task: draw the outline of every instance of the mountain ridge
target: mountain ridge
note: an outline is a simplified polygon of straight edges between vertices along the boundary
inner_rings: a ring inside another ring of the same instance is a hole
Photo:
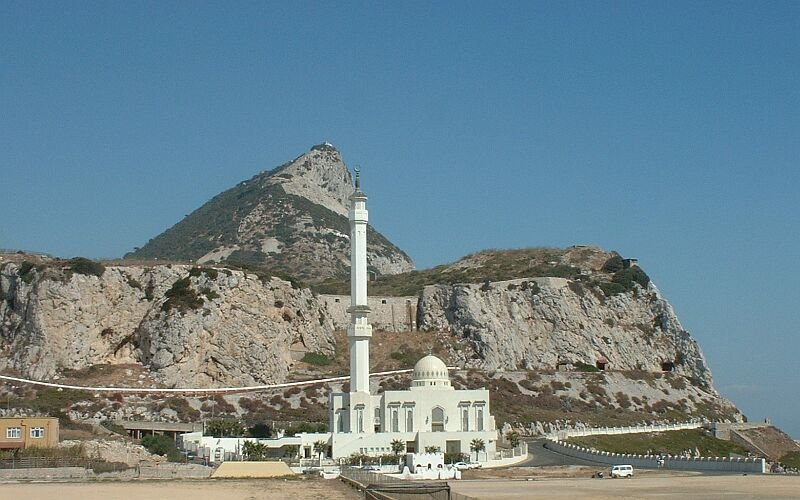
[[[346,276],[349,269],[349,223],[347,219],[349,196],[353,192],[352,177],[336,148],[326,143],[312,147],[309,151],[276,168],[263,171],[212,198],[173,226],[155,237],[142,247],[125,255],[126,259],[183,261],[204,264],[241,264],[274,269],[307,281]],[[368,230],[368,255],[371,271],[376,275],[394,274],[415,269],[409,256],[370,226]]]

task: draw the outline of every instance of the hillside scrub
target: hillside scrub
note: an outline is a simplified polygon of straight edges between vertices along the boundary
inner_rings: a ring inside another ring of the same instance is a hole
[[[693,452],[697,449],[701,456],[726,457],[733,455],[747,456],[747,450],[736,444],[707,435],[703,429],[615,435],[603,435],[576,437],[566,440],[570,443],[589,448],[616,453],[641,454],[662,454],[681,455],[688,449]]]

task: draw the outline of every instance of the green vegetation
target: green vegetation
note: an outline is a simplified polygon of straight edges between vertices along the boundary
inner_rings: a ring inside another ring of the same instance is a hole
[[[23,406],[50,416],[62,417],[64,414],[64,410],[67,410],[76,403],[93,399],[91,393],[87,391],[81,390],[46,388],[35,393],[34,399],[20,400],[20,404]]]
[[[103,275],[105,268],[102,264],[83,257],[77,257],[68,261],[68,269],[74,273],[85,275],[93,275],[99,277]]]
[[[505,251],[493,250],[482,252],[465,257],[454,264],[441,265],[430,269],[410,272],[394,275],[379,276],[370,283],[370,292],[376,295],[399,296],[418,295],[426,285],[441,284],[482,283],[532,277],[551,277],[574,278],[582,274],[579,268],[559,262],[564,250],[544,248],[531,248]],[[312,285],[312,289],[318,293],[335,294],[349,294],[349,282],[341,279],[330,279]],[[536,282],[524,282],[518,286],[522,291],[529,291],[533,296],[540,291]],[[457,265],[466,261],[477,261],[475,265]]]
[[[207,267],[193,267],[189,272],[189,277],[198,277],[204,274],[211,280],[217,280],[219,272],[216,269]]]
[[[470,445],[470,450],[473,452],[477,452],[484,451],[485,449],[485,444],[484,440],[477,438],[471,440]]]
[[[516,448],[520,443],[521,439],[520,434],[516,431],[509,431],[505,436],[507,440],[508,440],[511,447],[512,448]]]
[[[780,460],[780,462],[789,467],[800,468],[800,452],[792,452],[783,456]]]
[[[31,283],[35,277],[34,270],[39,271],[44,267],[38,266],[33,263],[29,261],[24,261],[20,266],[18,273],[23,282],[27,284]]]
[[[154,454],[167,456],[167,459],[172,462],[181,462],[184,458],[177,449],[173,439],[165,435],[154,435],[150,436],[145,436],[141,441],[142,446],[149,452]]]
[[[399,361],[401,368],[413,368],[417,361],[426,355],[421,351],[410,347],[405,344],[401,346],[399,351],[393,352],[390,354],[390,358]]]
[[[699,450],[702,456],[726,457],[732,454],[746,456],[747,450],[731,442],[718,439],[708,435],[701,429],[652,433],[642,433],[634,434],[586,436],[567,440],[571,443],[590,448],[616,453],[647,454],[645,453],[681,455],[685,450]]]
[[[575,371],[584,372],[590,372],[592,373],[601,372],[601,370],[595,366],[582,362],[576,362],[574,365]]]
[[[197,421],[201,415],[200,411],[193,408],[185,398],[178,396],[174,396],[166,399],[157,405],[156,411],[160,411],[166,408],[175,411],[179,420],[183,422],[188,422]]]
[[[111,431],[117,434],[124,436],[128,435],[126,430],[121,425],[117,424],[110,420],[103,420],[101,423],[102,426]]]
[[[245,441],[242,446],[242,455],[249,461],[264,461],[268,456],[268,448],[266,444],[259,443],[251,441]]]
[[[206,425],[206,434],[216,437],[244,437],[246,433],[243,425],[238,420],[228,419],[214,419],[208,421]]]
[[[601,268],[603,272],[610,273],[615,273],[622,270],[624,266],[624,263],[622,258],[619,254],[615,254],[607,260]]]
[[[326,366],[331,364],[332,360],[325,355],[320,353],[308,352],[303,356],[302,361],[316,366]]]
[[[312,422],[302,422],[290,426],[285,429],[285,436],[294,436],[300,433],[318,433],[327,432],[328,428],[326,423]]]
[[[198,309],[203,305],[204,301],[191,286],[191,281],[189,277],[185,277],[176,281],[170,289],[164,295],[168,298],[162,305],[162,310],[168,312],[174,308],[181,312]]]

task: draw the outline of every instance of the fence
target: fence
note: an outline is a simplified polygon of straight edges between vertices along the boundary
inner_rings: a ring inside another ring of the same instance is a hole
[[[556,441],[564,440],[573,437],[577,437],[593,435],[603,435],[626,434],[653,432],[658,432],[696,429],[704,426],[704,422],[685,422],[687,423],[646,425],[622,427],[604,427],[577,429],[569,429],[554,431],[547,434],[546,438]]]
[[[87,469],[91,469],[100,472],[105,472],[120,471],[128,469],[128,465],[124,463],[110,462],[79,457],[24,457],[22,458],[16,458],[0,459],[0,469],[17,469],[50,468],[81,467]]]
[[[452,492],[446,482],[431,481],[417,482],[410,481],[371,471],[365,471],[355,467],[343,466],[341,470],[340,477],[352,486],[364,491],[365,500],[420,500],[424,499],[437,500],[474,500],[474,498]]]

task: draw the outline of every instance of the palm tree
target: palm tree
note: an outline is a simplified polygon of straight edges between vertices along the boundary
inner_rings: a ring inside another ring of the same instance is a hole
[[[400,454],[406,451],[406,442],[400,439],[396,439],[391,442],[391,447],[392,451],[397,458]],[[398,463],[399,466],[399,460]]]
[[[314,452],[319,455],[319,465],[321,468],[321,463],[323,455],[327,449],[327,442],[323,440],[318,440],[313,445]]]
[[[483,440],[478,438],[476,438],[471,441],[470,445],[470,449],[471,451],[476,453],[476,461],[478,461],[477,456],[478,453],[485,450],[485,444]]]

